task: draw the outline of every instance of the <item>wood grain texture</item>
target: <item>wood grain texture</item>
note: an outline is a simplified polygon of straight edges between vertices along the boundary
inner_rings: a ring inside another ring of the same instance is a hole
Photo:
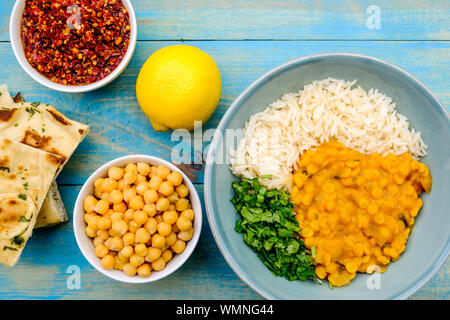
[[[86,94],[66,94],[52,91],[34,82],[19,66],[10,47],[8,29],[13,0],[0,0],[0,83],[8,83],[12,95],[21,90],[25,100],[44,102],[55,106],[72,119],[90,124],[92,131],[78,149],[58,179],[63,199],[71,217],[75,200],[81,185],[94,170],[107,161],[126,154],[150,154],[170,160],[172,151],[181,142],[169,133],[156,133],[138,106],[135,95],[135,83],[140,67],[150,55],[161,47],[181,43],[180,39],[209,53],[216,61],[222,74],[223,90],[220,105],[204,129],[215,128],[233,100],[249,85],[262,74],[283,63],[305,55],[328,52],[351,52],[371,55],[392,63],[411,73],[426,85],[450,112],[450,95],[447,76],[450,70],[450,31],[448,24],[450,9],[450,1],[394,1],[382,0],[375,3],[381,10],[381,29],[368,29],[366,23],[368,16],[366,9],[373,2],[358,0],[351,1],[311,0],[302,1],[236,0],[219,1],[193,0],[133,0],[139,25],[136,51],[128,67],[120,77],[107,87]],[[0,299],[262,299],[237,277],[225,261],[214,241],[204,211],[204,220],[201,239],[193,255],[182,268],[168,278],[155,284],[139,285],[127,285],[110,280],[91,267],[81,254],[75,242],[71,222],[51,229],[35,231],[18,265],[13,269],[0,268]],[[450,299],[450,263],[448,259],[437,273],[409,299]],[[81,271],[81,290],[67,289],[67,267],[77,265]],[[197,177],[196,186],[203,200],[203,172],[194,171]]]
[[[331,0],[286,0],[282,1],[264,0],[172,0],[168,1],[154,0],[132,0],[138,23],[138,40],[145,40],[259,40],[263,39],[304,40],[365,40],[369,39],[388,40],[448,40],[450,36],[448,21],[450,14],[450,3],[445,0],[427,0],[423,1],[413,0],[380,0],[376,1],[356,0],[335,1]],[[14,0],[1,0],[0,5],[0,40],[9,40],[8,30],[9,17]],[[379,8],[381,21],[380,29],[369,29],[366,23],[371,14],[366,12],[370,5],[375,5]]]

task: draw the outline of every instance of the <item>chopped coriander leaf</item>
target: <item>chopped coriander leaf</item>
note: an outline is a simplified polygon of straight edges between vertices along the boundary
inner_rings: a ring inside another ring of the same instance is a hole
[[[232,184],[235,193],[231,201],[235,207],[241,219],[236,222],[235,230],[243,235],[244,242],[251,248],[274,275],[283,277],[289,280],[300,280],[317,279],[315,273],[315,264],[299,235],[300,229],[292,209],[293,205],[287,192],[283,190],[268,189],[259,182],[260,177],[252,179],[243,179]]]
[[[0,167],[0,171],[8,171],[6,172],[10,173],[10,168],[8,167]]]
[[[14,127],[18,127],[18,125],[20,124],[16,123],[15,122]]]
[[[17,250],[19,249],[8,246],[4,246],[3,248],[3,252],[4,251],[8,250],[6,249],[14,251],[19,251]]]
[[[20,246],[23,244],[25,240],[24,239],[21,235],[17,235],[19,236],[15,236],[12,240],[11,238],[11,244],[14,244]]]
[[[27,195],[25,194],[20,194],[19,193],[18,198],[25,201],[26,199],[27,201]]]
[[[34,102],[30,104],[32,105],[32,106],[36,108],[37,107],[41,104],[38,102]]]
[[[32,219],[27,219],[25,216],[22,216],[19,218],[19,222],[28,222]]]
[[[28,190],[29,184],[28,186],[28,182],[27,182],[23,184],[24,189],[27,190]]]

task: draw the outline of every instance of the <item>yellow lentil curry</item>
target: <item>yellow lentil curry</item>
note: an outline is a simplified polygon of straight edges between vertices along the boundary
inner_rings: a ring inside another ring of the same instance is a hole
[[[432,178],[427,166],[415,160],[407,153],[399,155],[389,154],[385,156],[378,154],[365,155],[349,148],[335,141],[330,141],[322,144],[314,150],[308,150],[301,156],[298,166],[298,170],[294,173],[291,197],[295,205],[296,218],[301,228],[301,233],[306,247],[312,250],[316,263],[316,275],[322,279],[327,278],[332,286],[342,286],[347,284],[355,277],[356,272],[371,273],[375,270],[383,273],[391,261],[396,261],[404,250],[416,216],[424,203],[418,196],[424,189],[427,193],[431,190]]]

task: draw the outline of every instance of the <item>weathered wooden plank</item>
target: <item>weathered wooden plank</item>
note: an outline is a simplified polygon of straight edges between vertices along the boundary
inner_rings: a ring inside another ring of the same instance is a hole
[[[140,68],[148,56],[159,48],[180,42],[139,42],[133,58],[125,72],[109,86],[96,91],[84,94],[68,94],[52,91],[34,82],[20,67],[13,56],[9,44],[0,42],[0,65],[5,67],[0,71],[1,79],[0,83],[7,83],[12,93],[19,91],[23,93],[26,100],[44,102],[55,106],[71,118],[91,125],[92,131],[78,149],[58,179],[58,184],[82,184],[93,171],[107,161],[123,155],[132,154],[150,154],[170,160],[172,149],[182,141],[177,137],[172,138],[171,133],[158,133],[153,130],[149,122],[138,106],[135,96],[135,81]],[[450,70],[450,42],[376,42],[370,41],[356,42],[312,41],[252,41],[222,42],[218,41],[202,42],[184,42],[206,50],[216,61],[221,71],[223,80],[223,90],[220,105],[210,121],[206,125],[205,129],[216,127],[224,113],[235,98],[254,80],[277,65],[301,56],[317,53],[330,52],[354,52],[376,56],[398,65],[413,74],[432,90],[450,111],[450,99],[447,76]],[[204,179],[200,171],[197,182],[201,183]]]
[[[258,299],[262,298],[237,277],[225,261],[216,245],[208,224],[204,210],[203,215],[204,221],[200,240],[196,249],[193,254],[183,267],[167,278],[152,284],[134,285],[120,283],[109,279],[94,269],[84,258],[78,248],[73,233],[72,222],[53,228],[36,230],[26,248],[18,265],[11,269],[0,266],[0,278],[1,288],[0,299]],[[448,260],[438,272],[427,284],[411,297],[411,299],[427,299],[432,298],[449,300],[449,280],[448,276],[450,265]],[[80,188],[79,186],[61,186],[60,190],[72,221],[74,203]],[[68,268],[80,268],[80,289],[70,287],[70,277],[74,273]],[[203,185],[197,185],[197,189],[203,202]]]
[[[177,40],[181,39],[200,40],[251,40],[270,39],[297,40],[365,40],[369,39],[388,40],[450,40],[448,21],[450,14],[450,3],[445,0],[398,0],[394,1],[382,0],[374,2],[363,0],[334,1],[330,0],[309,0],[305,1],[291,0],[276,1],[272,0],[230,0],[224,1],[212,0],[173,0],[169,1],[151,0],[133,0],[138,23],[138,40]],[[9,40],[8,30],[9,19],[14,0],[1,0],[0,5],[0,40]],[[379,16],[379,25],[376,19]]]

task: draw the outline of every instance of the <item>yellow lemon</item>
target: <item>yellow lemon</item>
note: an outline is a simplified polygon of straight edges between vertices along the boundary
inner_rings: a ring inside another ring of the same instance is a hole
[[[190,130],[194,129],[194,121],[206,122],[214,112],[218,105],[221,94],[221,78],[219,70],[214,60],[205,52],[197,48],[187,45],[174,45],[158,50],[150,56],[141,69],[137,79],[136,88],[138,103],[151,122],[155,131],[164,131],[182,128]]]

